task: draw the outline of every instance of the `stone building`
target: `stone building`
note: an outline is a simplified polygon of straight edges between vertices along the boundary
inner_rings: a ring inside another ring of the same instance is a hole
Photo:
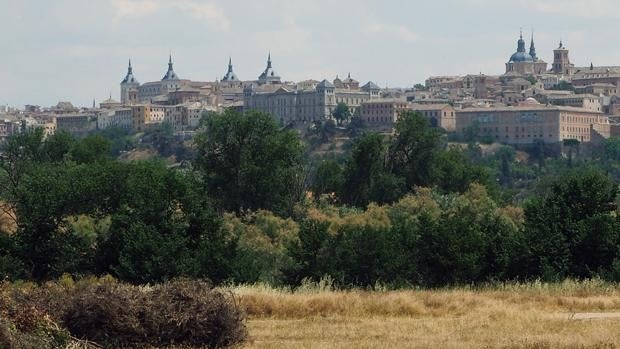
[[[552,71],[556,74],[565,75],[569,75],[573,74],[574,70],[574,64],[571,63],[569,57],[569,50],[564,46],[562,41],[560,41],[558,48],[554,50],[554,59],[552,67]]]
[[[566,95],[551,95],[547,96],[546,101],[547,103],[558,106],[567,106],[571,107],[580,108],[592,111],[601,112],[603,111],[600,97],[594,95],[588,94],[568,94]]]
[[[74,114],[68,114],[58,115],[55,117],[56,129],[58,131],[65,131],[77,137],[83,137],[87,135],[92,131],[96,129],[97,125],[97,117],[95,114],[87,113],[78,113]]]
[[[125,77],[120,84],[121,88],[121,103],[126,104],[130,104],[139,102],[139,90],[140,84],[133,74],[133,69],[131,64],[131,60],[129,60],[128,69],[127,73]]]
[[[483,108],[462,109],[456,111],[456,132],[465,133],[468,127],[474,126],[478,128],[479,136],[486,136],[498,142],[509,144],[531,144],[539,141],[552,144],[561,142],[567,139],[575,139],[581,142],[589,142],[594,138],[600,137],[608,138],[610,134],[610,125],[608,117],[602,113],[578,108],[540,105],[534,103],[517,107]]]
[[[440,127],[449,132],[455,131],[456,125],[456,112],[454,108],[447,104],[425,104],[409,103],[404,100],[391,98],[387,99],[376,99],[363,102],[360,108],[360,116],[364,122],[369,128],[383,132],[391,132],[395,124],[402,113],[406,111],[413,111],[419,113],[426,118],[433,127]]]
[[[97,129],[102,130],[113,127],[117,127],[126,130],[131,130],[132,126],[133,118],[133,113],[132,108],[127,107],[125,108],[120,108],[112,110],[108,109],[102,110],[96,113],[97,125]]]
[[[277,121],[284,125],[301,125],[311,122],[332,118],[332,113],[338,103],[342,102],[347,104],[353,113],[357,113],[357,109],[364,101],[380,97],[380,88],[375,84],[370,82],[358,89],[338,88],[331,82],[324,80],[316,85],[307,81],[297,85],[248,85],[244,90],[244,110],[257,110],[271,114]]]
[[[418,112],[427,118],[433,127],[439,127],[449,132],[454,132],[456,129],[456,111],[450,104],[437,104],[431,105],[415,104],[411,104],[408,109],[417,112]]]
[[[394,125],[397,121],[400,115],[409,108],[409,104],[406,101],[397,99],[378,99],[374,100],[369,100],[362,103],[360,109],[360,116],[366,126],[371,129],[382,132],[392,132]]]

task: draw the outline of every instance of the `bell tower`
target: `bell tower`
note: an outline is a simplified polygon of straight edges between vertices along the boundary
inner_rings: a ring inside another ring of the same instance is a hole
[[[121,89],[121,103],[126,104],[132,104],[138,102],[138,93],[140,84],[134,76],[131,63],[131,60],[129,60],[128,69],[127,73],[125,77],[122,81],[120,85]]]
[[[571,75],[573,72],[574,65],[570,63],[569,54],[569,50],[564,46],[561,40],[558,48],[554,50],[554,60],[553,64],[552,69],[555,74]]]

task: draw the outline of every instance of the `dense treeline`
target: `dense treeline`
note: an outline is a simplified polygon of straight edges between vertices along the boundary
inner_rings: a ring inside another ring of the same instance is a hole
[[[620,282],[620,223],[617,206],[618,187],[613,178],[618,168],[619,142],[613,139],[588,162],[532,156],[529,163],[517,161],[514,149],[505,146],[487,156],[473,143],[466,147],[448,144],[446,136],[418,114],[403,114],[392,137],[363,132],[355,139],[343,161],[310,158],[296,132],[280,128],[269,115],[256,112],[241,114],[230,111],[208,117],[189,154],[193,154],[192,167],[177,170],[155,160],[125,163],[111,157],[125,146],[111,142],[103,133],[77,140],[62,132],[45,139],[39,130],[16,135],[3,146],[0,161],[0,195],[4,233],[0,234],[0,273],[4,278],[42,281],[68,273],[74,275],[109,274],[132,283],[162,282],[180,276],[226,281],[298,285],[305,279],[319,279],[327,275],[341,285],[434,286],[507,280],[582,278],[599,277]]]

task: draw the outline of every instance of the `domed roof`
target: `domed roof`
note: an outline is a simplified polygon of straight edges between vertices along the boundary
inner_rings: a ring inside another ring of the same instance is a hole
[[[173,69],[173,65],[171,56],[171,54],[169,58],[168,69],[162,80],[163,81],[179,80],[178,76],[176,74]]]
[[[232,61],[230,57],[229,60],[228,70],[224,77],[223,76],[222,81],[227,82],[234,82],[239,81],[239,80],[236,75],[233,71]]]
[[[121,84],[139,84],[138,80],[134,77],[132,70],[131,60],[129,60],[128,70],[127,74],[123,80],[122,80]]]
[[[534,61],[533,57],[529,54],[525,52],[515,52],[510,58],[510,62],[532,62]]]
[[[517,53],[516,51],[510,58],[509,62],[532,62],[535,60],[534,59],[531,55],[526,52],[525,43],[525,42],[521,33],[519,40],[518,41]]]

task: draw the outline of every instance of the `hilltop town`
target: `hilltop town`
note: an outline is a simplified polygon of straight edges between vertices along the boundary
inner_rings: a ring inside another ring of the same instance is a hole
[[[470,74],[459,76],[431,76],[424,83],[407,88],[381,88],[372,81],[358,81],[350,72],[330,79],[309,80],[294,82],[284,80],[275,69],[276,65],[269,53],[264,71],[254,79],[243,79],[237,76],[231,58],[223,78],[210,82],[196,81],[176,75],[171,54],[167,68],[160,80],[141,83],[130,59],[125,76],[120,83],[120,100],[93,101],[91,108],[78,108],[65,101],[51,107],[28,105],[22,110],[5,107],[0,108],[0,141],[24,128],[44,128],[46,136],[62,130],[79,137],[94,131],[116,127],[132,133],[145,131],[166,122],[177,132],[191,132],[197,128],[204,112],[218,112],[228,108],[239,110],[257,110],[271,114],[282,127],[292,127],[304,131],[316,123],[334,119],[338,104],[346,106],[347,116],[361,120],[365,128],[389,134],[401,112],[408,110],[419,112],[433,124],[458,137],[474,128],[478,137],[505,144],[517,145],[541,142],[552,145],[571,139],[583,143],[595,143],[620,133],[620,66],[597,66],[593,64],[578,66],[571,62],[569,48],[561,40],[553,52],[553,63],[548,63],[538,56],[533,33],[528,49],[522,32],[518,39],[516,52],[508,56],[503,75]]]

